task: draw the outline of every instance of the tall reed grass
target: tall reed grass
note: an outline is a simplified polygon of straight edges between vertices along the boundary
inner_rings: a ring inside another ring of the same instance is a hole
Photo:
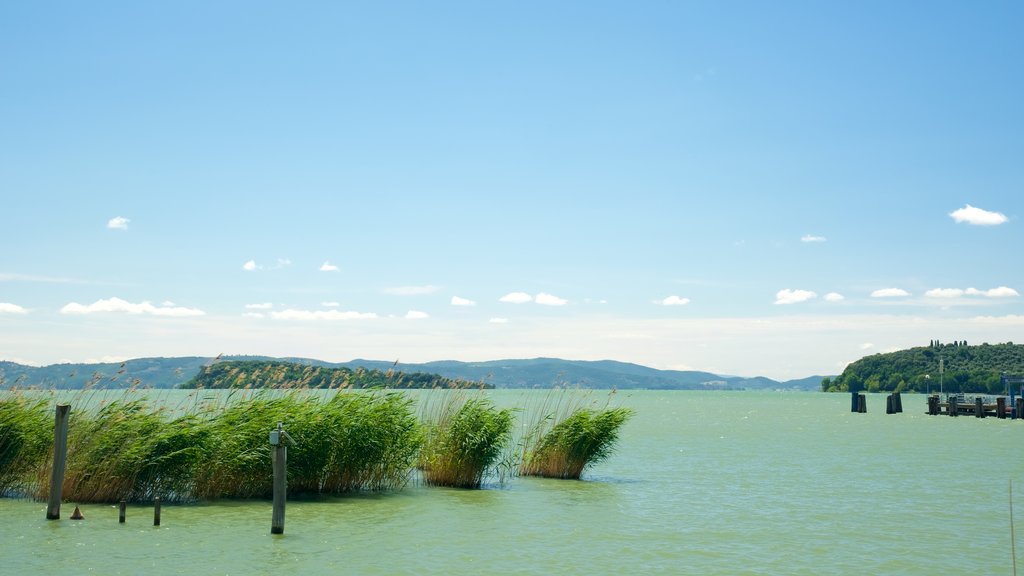
[[[622,425],[632,417],[633,411],[627,408],[613,408],[609,406],[614,390],[603,407],[598,407],[594,401],[588,401],[589,392],[563,390],[550,392],[540,407],[534,410],[534,420],[522,441],[522,458],[519,470],[521,475],[569,479],[579,479],[587,468],[607,458],[613,453]]]
[[[0,496],[10,493],[23,493],[29,491],[34,484],[34,471],[52,449],[54,420],[46,411],[49,403],[47,398],[12,395],[0,400]]]
[[[509,449],[512,437],[513,418],[511,409],[498,409],[486,397],[467,397],[465,393],[448,393],[440,404],[430,411],[425,423],[426,431],[425,446],[419,459],[424,481],[430,485],[466,488],[479,488],[487,474],[496,472],[495,467]]]

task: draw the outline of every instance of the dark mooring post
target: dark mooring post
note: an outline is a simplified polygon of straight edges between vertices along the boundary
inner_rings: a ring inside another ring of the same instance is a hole
[[[858,413],[867,413],[866,400],[866,394],[858,394]]]
[[[154,497],[154,526],[161,526],[161,497]]]
[[[858,412],[859,401],[858,400],[858,393],[855,391],[851,393],[851,412]]]
[[[294,444],[294,442],[284,429],[280,422],[276,428],[270,432],[270,442],[272,449],[273,483],[273,491],[272,534],[283,534],[284,532],[287,485],[287,450],[286,441]]]
[[[980,396],[975,398],[975,414],[977,418],[983,418],[986,416],[983,401],[983,400]]]
[[[1006,419],[1006,398],[1001,396],[996,398],[996,406],[997,418],[1002,419]]]
[[[119,506],[119,523],[125,523],[126,519],[126,501],[121,499]]]
[[[959,409],[958,406],[958,400],[956,396],[950,395],[947,399],[947,412],[949,416],[958,416]]]
[[[893,392],[894,413],[903,413],[902,405],[901,396],[901,392]]]
[[[893,394],[889,394],[886,399],[886,414],[894,414],[895,412],[894,402],[894,398]]]
[[[62,488],[66,463],[68,426],[70,405],[58,405],[56,408],[54,442],[54,457],[46,518],[50,520],[59,519],[62,496]]]

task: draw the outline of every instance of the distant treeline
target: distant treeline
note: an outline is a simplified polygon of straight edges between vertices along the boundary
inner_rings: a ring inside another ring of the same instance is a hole
[[[279,361],[222,361],[203,367],[195,377],[180,387],[190,389],[200,388],[209,389],[234,388],[238,389],[277,388],[388,388],[392,389],[471,388],[493,388],[492,385],[452,379],[435,374],[420,372],[407,373],[395,371],[352,369],[345,367],[332,368]]]
[[[1011,342],[1000,344],[967,345],[966,341],[958,341],[952,344],[944,344],[932,340],[929,345],[888,353],[867,356],[851,364],[835,379],[826,378],[821,381],[822,391],[911,392],[939,392],[940,386],[944,392],[954,392],[999,394],[1004,392],[1001,375],[1024,377],[1024,345],[1016,345]],[[940,358],[944,369],[940,375]]]

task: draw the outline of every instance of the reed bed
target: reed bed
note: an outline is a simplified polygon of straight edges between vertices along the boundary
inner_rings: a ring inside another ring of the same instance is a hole
[[[419,467],[422,471],[424,482],[430,485],[466,488],[479,488],[485,476],[493,472],[501,473],[496,468],[510,449],[513,423],[512,409],[498,409],[486,397],[469,397],[464,393],[447,393],[442,402],[429,409],[425,424],[426,432],[425,445],[420,457]]]
[[[625,409],[580,413],[578,403],[565,394],[550,394],[540,407],[525,439],[513,444],[514,408],[498,409],[482,391],[437,389],[417,396],[389,390],[357,391],[343,388],[329,391],[296,388],[287,390],[247,389],[215,394],[199,389],[183,400],[172,400],[163,392],[131,390],[114,393],[96,389],[68,392],[16,391],[0,395],[0,496],[21,495],[44,499],[49,491],[53,440],[53,406],[57,403],[72,403],[63,494],[66,500],[77,502],[147,502],[158,496],[166,502],[208,501],[223,498],[269,498],[272,492],[271,449],[267,434],[281,422],[297,444],[288,446],[288,495],[334,495],[360,491],[388,491],[403,488],[418,468],[424,484],[480,489],[486,478],[521,474],[575,477],[586,467],[610,455],[619,428],[631,413]]]
[[[590,391],[556,390],[550,391],[540,406],[533,410],[534,419],[521,442],[522,456],[519,471],[520,475],[567,479],[579,479],[587,468],[607,458],[613,453],[622,425],[632,417],[633,411],[627,408],[613,408],[609,406],[616,391],[611,392],[602,407],[589,398]]]

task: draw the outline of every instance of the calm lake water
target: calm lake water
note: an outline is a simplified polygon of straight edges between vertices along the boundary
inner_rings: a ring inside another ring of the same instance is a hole
[[[852,414],[847,394],[744,392],[620,392],[612,403],[637,410],[625,427],[618,451],[579,482],[518,478],[477,491],[431,488],[413,484],[400,492],[288,503],[284,536],[270,536],[271,504],[263,501],[164,506],[161,528],[152,527],[152,508],[130,506],[126,525],[118,525],[116,506],[82,505],[85,521],[45,521],[45,503],[0,498],[0,573],[7,574],[466,574],[1012,574],[1008,483],[1012,479],[1019,504],[1018,541],[1024,531],[1024,421],[926,416],[924,395],[904,395],[902,414],[886,415],[884,395],[868,395],[868,414]],[[517,405],[538,392],[491,391],[498,404]],[[62,509],[63,518],[70,516],[73,502]]]

